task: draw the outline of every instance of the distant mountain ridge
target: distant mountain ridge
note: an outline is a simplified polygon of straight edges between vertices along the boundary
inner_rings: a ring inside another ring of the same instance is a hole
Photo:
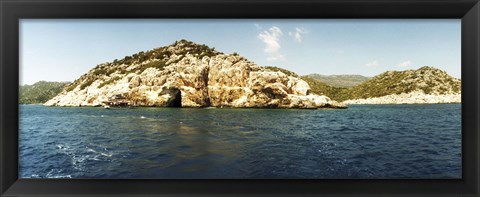
[[[304,76],[314,79],[318,80],[328,85],[335,87],[346,87],[346,88],[355,86],[360,84],[370,79],[372,77],[368,77],[360,75],[332,75],[312,74],[311,74]]]

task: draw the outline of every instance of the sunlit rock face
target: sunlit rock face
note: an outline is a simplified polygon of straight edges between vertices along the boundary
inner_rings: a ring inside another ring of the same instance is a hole
[[[111,63],[102,64],[91,70],[70,85],[61,93],[44,104],[48,106],[89,106],[112,105],[142,106],[181,107],[228,107],[251,108],[344,108],[345,106],[336,102],[325,96],[311,94],[309,85],[304,81],[296,77],[288,75],[280,71],[274,71],[257,65],[236,54],[227,55],[216,51],[206,46],[183,40],[172,45],[137,54]]]

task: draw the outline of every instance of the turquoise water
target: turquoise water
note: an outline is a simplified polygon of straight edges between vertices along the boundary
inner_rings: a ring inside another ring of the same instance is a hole
[[[206,178],[355,178],[368,179],[399,178],[461,178],[461,104],[436,104],[432,105],[354,105],[344,110],[253,109],[230,109],[206,108],[200,109],[178,108],[144,108],[122,109],[45,107],[37,105],[20,105],[20,143],[19,169],[21,178],[153,178],[157,179]]]

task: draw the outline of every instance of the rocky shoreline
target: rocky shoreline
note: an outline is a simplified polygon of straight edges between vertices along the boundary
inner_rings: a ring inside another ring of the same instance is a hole
[[[454,103],[461,103],[461,94],[450,94],[442,95],[426,94],[421,91],[415,91],[417,92],[404,93],[396,95],[388,95],[380,97],[371,98],[363,99],[348,100],[341,102],[347,105],[352,104],[431,104]]]

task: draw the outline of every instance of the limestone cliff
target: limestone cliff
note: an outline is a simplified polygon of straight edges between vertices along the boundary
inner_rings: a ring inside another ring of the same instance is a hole
[[[235,53],[230,55],[218,52],[211,48],[188,41],[180,40],[171,45],[128,56],[123,59],[99,65],[66,87],[64,91],[44,104],[48,106],[99,106],[103,104],[114,105],[141,106],[205,107],[237,107],[260,108],[344,108],[345,106],[334,101],[327,97],[310,93],[310,86],[301,79],[267,67],[258,66]]]

